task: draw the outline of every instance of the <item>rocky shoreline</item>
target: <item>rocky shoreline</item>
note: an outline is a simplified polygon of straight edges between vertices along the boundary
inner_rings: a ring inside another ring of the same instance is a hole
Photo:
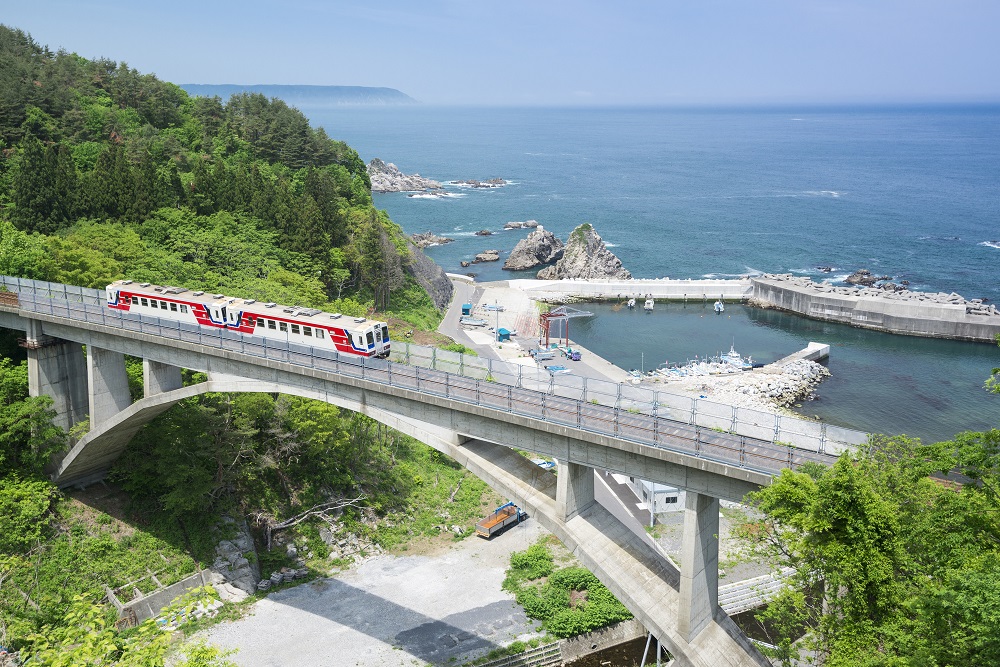
[[[422,177],[418,174],[407,175],[402,173],[395,164],[385,162],[378,158],[373,158],[366,167],[371,183],[372,192],[384,193],[401,192],[439,191],[443,188],[442,183]]]

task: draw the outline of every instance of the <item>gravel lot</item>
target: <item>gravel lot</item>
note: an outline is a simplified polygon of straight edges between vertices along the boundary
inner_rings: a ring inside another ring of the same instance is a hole
[[[511,551],[524,550],[546,532],[531,518],[490,541],[474,537],[425,555],[384,555],[369,559],[336,576],[273,593],[256,604],[250,614],[240,620],[217,625],[203,634],[206,640],[221,647],[239,649],[232,660],[242,667],[310,666],[315,667],[361,666],[365,667],[461,664],[518,639],[537,637],[536,623],[528,620],[509,594],[500,589]]]

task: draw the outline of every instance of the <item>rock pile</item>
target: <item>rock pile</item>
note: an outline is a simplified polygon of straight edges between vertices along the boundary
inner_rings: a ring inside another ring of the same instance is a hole
[[[631,273],[623,267],[621,262],[605,245],[590,223],[585,223],[573,230],[563,251],[563,255],[554,266],[550,266],[538,272],[537,278],[550,280],[561,279],[632,279]]]
[[[525,238],[518,242],[503,265],[504,270],[525,270],[530,269],[559,260],[563,256],[564,248],[563,244],[552,232],[539,228],[532,232]]]
[[[708,400],[766,412],[778,412],[810,396],[818,384],[831,374],[822,364],[806,360],[795,360],[779,366],[773,364],[758,370],[731,375],[699,376],[668,383],[670,390],[679,390],[705,396]]]
[[[433,190],[439,190],[443,187],[440,182],[424,178],[417,174],[408,175],[404,174],[392,163],[386,163],[378,158],[373,158],[367,166],[367,171],[371,181],[372,191],[381,193],[394,192],[409,192]]]
[[[220,541],[216,547],[216,558],[211,567],[212,574],[209,578],[223,599],[238,601],[255,591],[260,576],[255,546],[247,525],[243,523],[239,528],[236,535],[230,539]],[[234,520],[228,518],[227,523],[234,524]]]

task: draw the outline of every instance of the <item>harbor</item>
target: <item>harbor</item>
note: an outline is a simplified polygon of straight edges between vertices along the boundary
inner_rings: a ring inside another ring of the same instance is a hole
[[[582,352],[581,362],[560,361],[577,380],[589,376],[627,384],[636,379],[627,372],[632,368],[644,374],[663,365],[685,365],[689,359],[717,356],[733,347],[744,357],[768,365],[807,348],[811,341],[830,345],[829,359],[819,364],[833,373],[780,412],[792,412],[828,424],[881,433],[905,433],[930,441],[947,439],[962,430],[992,428],[996,401],[982,387],[990,369],[1000,364],[1000,355],[995,345],[887,334],[846,325],[809,319],[778,310],[727,302],[724,314],[714,312],[713,299],[682,302],[661,298],[649,314],[641,309],[642,301],[630,312],[614,293],[609,299],[575,305],[593,312],[595,317],[574,319],[570,324],[571,347]],[[506,312],[500,314],[499,325],[521,334],[538,323],[537,290],[512,289],[508,283],[476,283],[458,276],[454,282],[476,303],[508,303]],[[744,407],[769,397],[756,397],[753,387],[731,392],[717,375],[681,382],[670,382],[643,377],[639,386],[681,392],[702,402],[727,400]],[[540,380],[549,374],[526,355],[539,341],[496,347],[486,326],[459,340],[485,355],[512,357],[511,363],[521,363],[524,373],[537,373]],[[779,377],[758,372],[735,375],[744,383],[757,376],[771,380],[772,389],[781,395]],[[496,312],[489,315],[490,326],[497,326]]]

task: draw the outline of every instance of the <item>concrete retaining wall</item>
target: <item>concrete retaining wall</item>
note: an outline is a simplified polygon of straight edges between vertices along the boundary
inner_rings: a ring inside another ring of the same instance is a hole
[[[605,628],[571,638],[562,640],[559,643],[563,662],[568,663],[595,652],[615,646],[645,636],[646,630],[639,621],[633,619],[628,621],[624,621]]]
[[[154,617],[177,598],[192,589],[210,584],[211,571],[203,570],[171,585],[155,591],[138,599],[126,602],[122,602],[109,592],[109,599],[119,611],[119,615],[123,617],[129,615],[130,611],[134,614],[136,622],[140,624],[146,620]]]
[[[1000,331],[1000,317],[968,313],[965,305],[918,301],[899,301],[874,297],[857,297],[835,293],[824,293],[789,283],[764,279],[753,279],[753,299],[780,309],[800,314],[815,319],[837,322],[859,327],[907,335],[987,342],[993,342]]]

